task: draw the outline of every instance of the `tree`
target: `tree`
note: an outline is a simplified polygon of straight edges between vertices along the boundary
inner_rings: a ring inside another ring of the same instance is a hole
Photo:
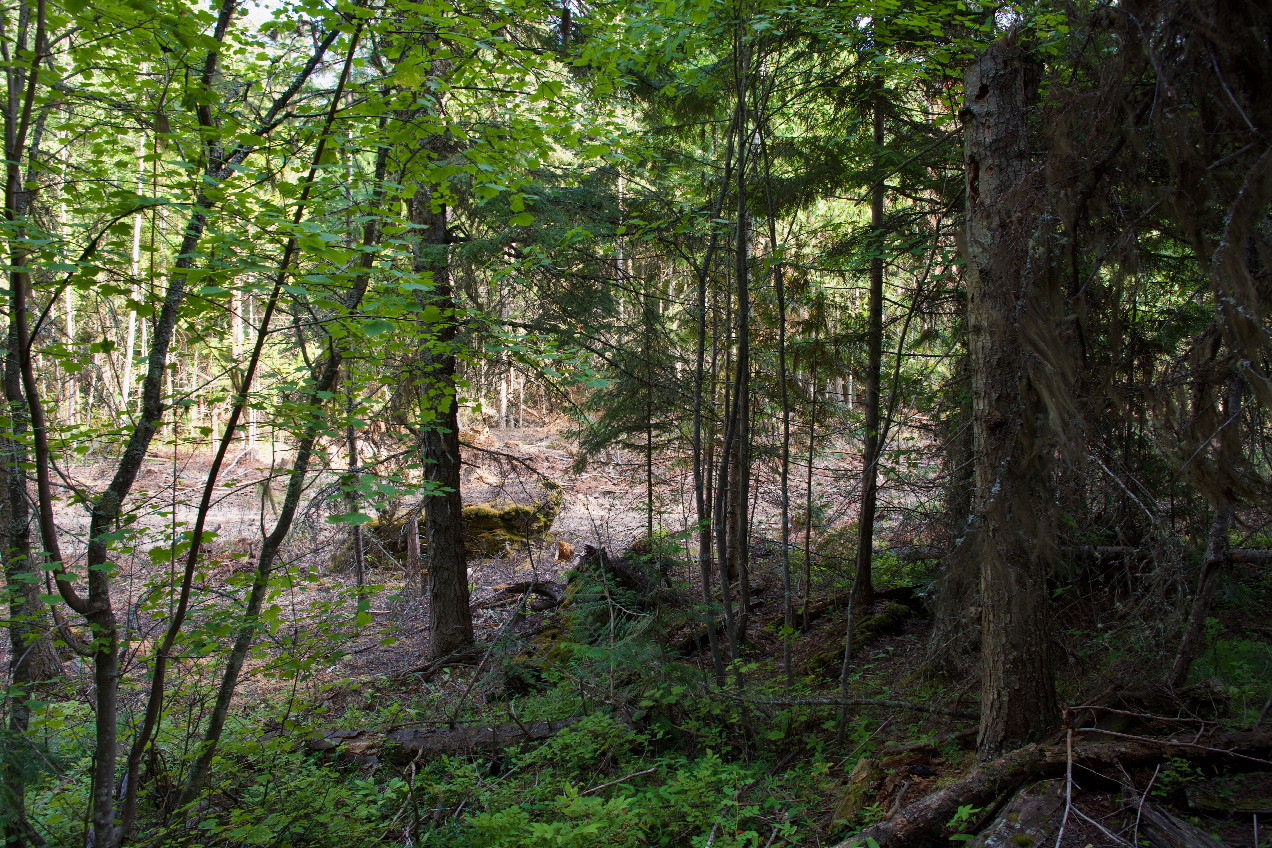
[[[1018,314],[1021,302],[1029,296],[1030,237],[1034,219],[1028,212],[1028,109],[1037,77],[1036,67],[1014,31],[988,47],[964,76],[965,151],[967,216],[968,304],[977,508],[982,525],[976,551],[981,563],[982,634],[981,639],[982,710],[977,752],[983,758],[993,757],[1019,743],[1035,740],[1059,718],[1050,654],[1046,574],[1055,536],[1048,517],[1046,432],[1039,429],[1042,402],[1033,381]]]

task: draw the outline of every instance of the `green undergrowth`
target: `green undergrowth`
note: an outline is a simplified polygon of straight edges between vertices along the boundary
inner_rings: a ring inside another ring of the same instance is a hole
[[[556,846],[760,846],[783,836],[792,842],[817,829],[811,819],[835,790],[821,743],[814,740],[796,768],[772,769],[795,741],[787,735],[795,720],[790,714],[771,724],[751,724],[775,739],[746,740],[746,718],[735,706],[712,702],[681,686],[652,686],[639,702],[646,718],[637,722],[595,702],[588,713],[569,687],[519,699],[511,711],[524,720],[573,714],[577,722],[549,739],[519,749],[432,757],[401,767],[382,761],[372,768],[308,749],[299,742],[315,729],[282,717],[278,703],[235,721],[221,747],[209,786],[198,802],[185,811],[171,809],[190,753],[174,734],[163,734],[147,770],[138,835],[165,845],[294,846],[428,845],[482,848]],[[34,825],[51,846],[81,844],[91,747],[91,717],[80,704],[51,704],[42,709],[36,732],[50,767],[30,784],[27,807]],[[394,717],[435,713],[427,703],[415,710],[402,705]],[[285,719],[291,732],[262,734],[262,726],[279,726]],[[858,722],[852,737],[870,733]]]
[[[201,846],[453,846],[457,848],[547,848],[551,846],[744,846],[832,844],[883,816],[901,778],[915,762],[939,774],[926,792],[954,778],[971,760],[966,721],[874,707],[853,708],[840,732],[837,709],[822,702],[837,695],[838,685],[808,668],[829,639],[842,638],[838,618],[824,629],[795,635],[796,679],[788,692],[777,645],[779,617],[753,623],[761,638],[744,646],[724,685],[714,681],[705,651],[684,655],[672,647],[704,617],[685,605],[683,588],[665,585],[667,546],[651,545],[648,553],[613,568],[581,568],[571,583],[567,607],[523,636],[493,646],[480,674],[457,667],[420,686],[376,678],[300,684],[270,697],[240,697],[204,795],[186,810],[173,809],[206,715],[207,693],[193,683],[171,695],[153,752],[145,761],[138,843]],[[93,712],[84,702],[54,701],[37,706],[26,759],[29,818],[50,845],[82,844],[87,779],[93,755]],[[1266,574],[1251,571],[1225,579],[1192,674],[1232,727],[1250,722],[1265,701],[1272,651],[1249,625],[1270,594]],[[463,749],[402,763],[353,757],[348,749],[313,751],[304,741],[337,728],[384,731],[407,727],[444,729],[453,716],[460,725],[494,726],[569,719],[573,724],[549,738],[495,752]],[[861,647],[853,659],[849,697],[951,706],[974,713],[975,680],[952,681],[918,670],[926,631],[917,622]],[[1065,638],[1075,655],[1087,651],[1094,659],[1065,667],[1066,690],[1080,691],[1095,676],[1140,664],[1153,635],[1076,622]],[[857,766],[878,778],[852,784]]]

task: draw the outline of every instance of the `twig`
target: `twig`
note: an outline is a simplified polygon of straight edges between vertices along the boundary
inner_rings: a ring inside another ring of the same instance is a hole
[[[625,776],[582,792],[580,795],[588,795],[609,787],[626,781],[635,777],[651,773],[656,771],[657,767],[652,767],[642,771],[634,772]]]
[[[1158,764],[1150,781],[1146,789],[1139,799],[1133,835],[1132,844],[1139,845],[1138,833],[1144,804],[1155,780],[1160,770],[1160,764]]]
[[[788,812],[779,823],[774,826],[769,838],[765,844],[764,848],[770,848],[776,838],[781,825],[790,820]],[[1257,841],[1255,848],[1258,848]]]
[[[1174,723],[1190,723],[1213,724],[1216,723],[1199,718],[1183,717],[1168,717],[1151,714],[1128,711],[1100,705],[1091,704],[1068,707],[1068,711],[1073,712],[1085,710],[1097,710],[1114,714],[1152,721]]]
[[[1056,839],[1056,848],[1060,848],[1070,812],[1073,806],[1072,799],[1073,777],[1072,773],[1073,759],[1072,747],[1073,739],[1073,729],[1069,728],[1066,735],[1066,802],[1065,809]]]
[[[1258,764],[1272,766],[1272,760],[1258,758],[1238,753],[1230,749],[1220,749],[1191,742],[1157,739],[1096,728],[1077,728],[1077,732],[1094,733],[1167,747],[1186,747],[1229,756]]]
[[[898,793],[891,811],[888,816],[889,819],[894,818],[901,808],[910,785],[909,780],[903,780],[901,787]]]
[[[1097,821],[1083,812],[1079,807],[1074,806],[1073,811],[1074,813],[1095,827],[1115,842],[1121,845],[1131,845],[1126,840],[1112,833]]]
[[[886,720],[882,722],[878,728],[868,737],[857,745],[851,752],[840,760],[841,765],[849,759],[871,741],[876,736],[892,722],[894,716],[889,716]]]
[[[457,702],[451,716],[452,724],[456,721],[464,703],[475,687],[480,677],[481,672],[494,650],[500,643],[506,630],[522,610],[531,592],[529,587],[522,595],[513,615],[508,618],[497,633],[474,671],[471,681]]]

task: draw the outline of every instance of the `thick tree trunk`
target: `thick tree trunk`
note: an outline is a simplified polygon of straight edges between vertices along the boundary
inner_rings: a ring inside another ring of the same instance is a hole
[[[982,717],[978,747],[981,758],[994,757],[1017,744],[1032,741],[1057,723],[1058,713],[1049,646],[1046,570],[1050,548],[1046,515],[1047,446],[1037,444],[1045,435],[1035,430],[1037,397],[1030,384],[1017,316],[1025,291],[1031,216],[1025,214],[1021,188],[1028,173],[1027,105],[1034,68],[1011,34],[988,48],[965,75],[965,162],[967,186],[968,302],[977,509],[980,513]]]
[[[413,198],[412,221],[422,229],[413,268],[417,274],[432,273],[432,290],[424,296],[423,305],[437,308],[440,317],[432,328],[434,341],[421,352],[423,380],[420,390],[426,404],[432,407],[436,417],[421,433],[425,482],[436,488],[425,498],[425,530],[428,576],[426,591],[429,602],[429,656],[436,660],[473,641],[465,545],[462,532],[461,468],[456,383],[456,338],[455,307],[449,274],[446,206],[432,210],[433,192],[422,187]]]

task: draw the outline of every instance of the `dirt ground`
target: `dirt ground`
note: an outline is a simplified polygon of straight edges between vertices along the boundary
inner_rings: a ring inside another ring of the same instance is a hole
[[[428,610],[420,585],[406,585],[403,570],[391,567],[364,575],[371,588],[359,594],[353,574],[332,569],[333,555],[348,538],[349,527],[328,522],[329,516],[348,510],[338,493],[338,474],[331,472],[312,479],[275,573],[277,586],[266,603],[272,629],[264,634],[240,692],[269,692],[300,675],[312,681],[402,673],[425,663]],[[573,445],[553,427],[466,431],[462,482],[464,503],[511,500],[527,504],[536,497],[536,475],[543,475],[563,486],[563,503],[548,537],[506,556],[470,559],[470,582],[478,639],[491,639],[511,614],[507,608],[482,609],[480,605],[503,585],[531,578],[558,580],[588,544],[619,552],[646,532],[644,457],[611,449],[580,471],[575,470]],[[181,564],[170,553],[171,540],[190,528],[210,461],[208,452],[157,451],[144,464],[133,490],[116,561],[115,610],[128,629],[127,669],[136,673],[144,667],[147,647],[162,631]],[[243,602],[263,537],[275,524],[274,508],[263,495],[271,473],[270,450],[231,451],[207,526],[216,536],[196,581],[196,600],[187,631],[206,632],[206,640],[228,645],[234,634],[223,623]],[[56,519],[67,540],[62,549],[72,570],[82,567],[88,512],[73,501],[104,490],[114,463],[98,460],[66,468]],[[655,524],[689,549],[696,543],[684,531],[693,520],[692,483],[687,461],[673,456],[656,463]],[[854,517],[856,457],[849,444],[816,469],[816,488],[828,504],[828,523]],[[758,468],[753,534],[780,539],[780,505],[775,474]],[[82,688],[90,688],[89,667],[73,659],[67,669]],[[304,675],[279,674],[278,657],[303,664]],[[883,522],[899,529],[905,522],[900,513],[889,515],[885,502]],[[802,486],[792,485],[793,513],[804,503]],[[574,547],[574,558],[558,559],[558,540]],[[192,675],[213,674],[192,661],[185,666]],[[281,503],[281,478],[270,487]]]

